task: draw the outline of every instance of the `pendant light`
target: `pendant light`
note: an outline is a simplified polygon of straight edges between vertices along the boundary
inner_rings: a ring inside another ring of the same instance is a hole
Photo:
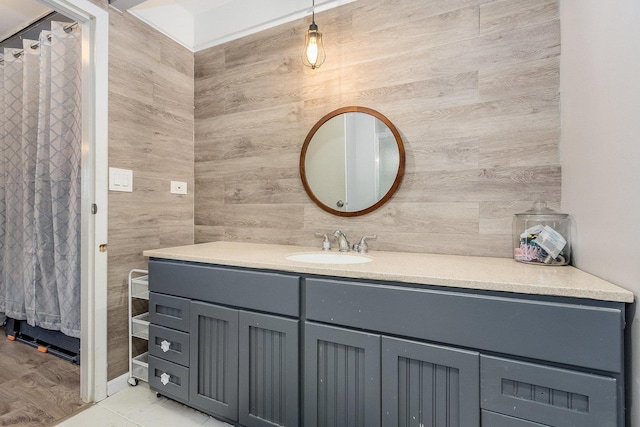
[[[315,22],[315,0],[312,0],[312,22],[305,36],[305,44],[303,54],[303,64],[313,69],[320,67],[324,63],[326,56],[322,40],[322,34],[318,31],[318,27]]]

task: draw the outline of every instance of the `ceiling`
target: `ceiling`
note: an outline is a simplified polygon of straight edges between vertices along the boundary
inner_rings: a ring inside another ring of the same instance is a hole
[[[311,14],[313,0],[111,0],[112,6],[121,11],[126,11],[174,40],[194,52],[304,17]],[[0,41],[48,13],[50,9],[41,5],[35,0],[0,0]],[[356,0],[317,0],[315,10],[318,12],[349,3]]]
[[[4,40],[34,22],[52,12],[51,9],[33,0],[0,0],[0,41]]]

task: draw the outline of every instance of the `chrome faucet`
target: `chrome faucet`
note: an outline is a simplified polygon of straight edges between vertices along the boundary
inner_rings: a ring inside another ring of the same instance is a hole
[[[350,246],[351,246],[345,234],[339,230],[336,230],[333,235],[333,236],[337,238],[339,246],[339,252],[349,252],[350,250]]]
[[[375,235],[366,235],[362,237],[359,244],[354,244],[353,246],[353,250],[358,252],[359,253],[367,253],[368,251],[368,245],[366,241],[368,239],[373,239],[377,238],[377,235],[373,234]]]
[[[323,251],[327,251],[331,250],[331,244],[327,234],[316,232],[315,231],[315,236],[318,237],[323,237],[322,248]]]

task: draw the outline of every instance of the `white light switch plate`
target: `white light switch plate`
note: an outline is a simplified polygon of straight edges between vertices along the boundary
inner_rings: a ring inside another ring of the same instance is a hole
[[[132,192],[133,184],[133,174],[132,170],[122,169],[117,168],[109,167],[109,190],[111,191]]]
[[[171,188],[170,192],[173,194],[187,194],[187,183],[185,182],[175,181],[171,181]]]

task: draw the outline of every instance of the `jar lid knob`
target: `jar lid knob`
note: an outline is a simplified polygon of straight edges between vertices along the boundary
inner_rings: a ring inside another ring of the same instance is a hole
[[[547,207],[547,203],[544,201],[539,200],[535,202],[534,203],[531,209],[525,212],[525,214],[532,215],[550,215],[559,214],[554,210],[552,209]]]
[[[544,201],[539,200],[535,202],[533,206],[533,210],[538,211],[543,211],[547,209],[547,205],[545,201]]]

